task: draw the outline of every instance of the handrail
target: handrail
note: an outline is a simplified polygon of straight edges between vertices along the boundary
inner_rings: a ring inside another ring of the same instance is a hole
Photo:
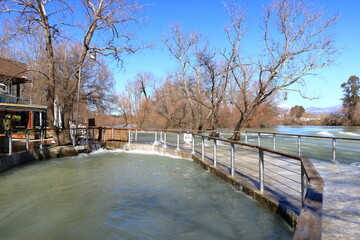
[[[157,129],[145,128],[127,127],[120,127],[102,126],[91,126],[87,127],[78,127],[78,129],[88,129],[86,128],[93,129],[103,128],[107,129],[124,130],[129,130],[148,131],[165,131],[175,133],[188,133],[215,132],[232,133],[243,132],[241,131],[222,130],[205,130],[207,129],[201,130],[182,129]]]
[[[255,148],[268,152],[280,155],[286,157],[298,160],[301,160],[302,158],[300,156],[286,153],[277,151],[275,150],[260,146],[246,143],[239,142],[234,140],[224,139],[210,136],[206,136],[199,134],[192,134],[194,135],[204,137],[208,139],[216,140],[224,142],[231,143],[238,145],[254,148]]]
[[[270,132],[252,131],[245,131],[245,133],[251,133],[272,135],[276,135],[293,136],[297,136],[295,137],[301,136],[299,137],[313,138],[330,139],[345,140],[360,141],[360,139],[352,138],[333,137],[322,136],[310,135],[293,134],[281,133]]]
[[[295,140],[297,137],[297,142],[291,141],[292,144],[287,144],[288,149],[284,149],[284,151],[288,151],[293,153],[296,151],[299,156],[303,156],[307,157],[316,158],[323,160],[331,160],[332,162],[343,161],[356,161],[355,154],[354,156],[350,155],[354,153],[359,154],[358,148],[360,143],[360,139],[354,138],[350,138],[322,136],[280,133],[269,132],[251,131],[245,131],[245,142],[248,142],[251,136],[257,136],[257,145],[266,145],[273,144],[273,149],[277,148],[277,142],[284,141],[286,137],[293,137]],[[314,156],[309,149],[314,146],[312,141],[318,141],[319,145],[322,149],[323,155]],[[268,142],[263,143],[262,139],[264,139]],[[294,147],[298,149],[290,149]],[[272,135],[272,141],[269,137],[271,138]]]

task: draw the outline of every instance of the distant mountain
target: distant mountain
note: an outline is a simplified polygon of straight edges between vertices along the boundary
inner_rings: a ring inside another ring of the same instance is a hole
[[[342,105],[338,105],[336,106],[321,108],[315,107],[311,107],[304,109],[308,112],[310,112],[314,114],[324,114],[322,113],[328,114],[337,112],[341,112],[342,108]]]

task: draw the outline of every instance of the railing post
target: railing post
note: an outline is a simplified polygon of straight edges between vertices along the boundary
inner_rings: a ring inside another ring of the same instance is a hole
[[[90,144],[89,143],[89,129],[87,126],[86,131],[86,145]]]
[[[104,138],[103,139],[105,140],[103,140],[105,144],[106,140],[106,128],[104,128]]]
[[[306,193],[306,191],[305,178],[304,180],[305,176],[305,172],[304,167],[301,161],[301,195],[302,205],[304,202],[305,197]]]
[[[192,154],[195,154],[195,137],[192,133]]]
[[[27,152],[29,149],[29,132],[27,128],[26,130],[26,148]]]
[[[76,129],[72,129],[72,138],[73,136],[72,141],[73,139],[72,143],[73,141],[73,146],[77,145],[76,144],[75,140],[76,142],[76,132],[75,134]]]
[[[301,136],[298,136],[298,156],[302,155],[301,154]]]
[[[9,134],[9,155],[13,154],[12,153],[12,132],[10,129]]]
[[[205,139],[202,135],[202,150],[201,155],[202,153],[201,157],[202,155],[202,161],[204,161],[205,151]]]
[[[233,143],[231,143],[231,176],[234,177],[235,159],[235,144]]]
[[[336,160],[336,140],[334,137],[332,140],[332,161],[335,162]]]
[[[264,153],[262,149],[259,149],[259,177],[260,187],[260,191],[263,192],[264,190]]]
[[[128,142],[130,145],[131,141],[131,131],[129,128],[128,133]]]
[[[135,133],[135,142],[137,142],[138,136],[138,130],[136,128]]]
[[[113,142],[114,140],[114,128],[112,128],[112,136],[111,137]]]
[[[261,144],[261,140],[260,133],[256,134],[258,135],[258,146],[262,145]]]
[[[160,131],[160,143],[164,142],[163,141],[163,134],[162,133],[164,132]]]
[[[164,146],[162,147],[166,148],[167,147],[166,140],[167,134],[168,133],[164,132]]]
[[[217,163],[217,141],[218,140],[214,139],[213,146],[213,153],[214,167],[216,167]]]
[[[92,134],[93,132],[92,137],[92,142],[94,145],[95,141],[95,128],[92,128]]]
[[[276,134],[273,134],[273,150],[276,150]]]
[[[245,135],[245,143],[248,143],[248,132],[246,130]]]
[[[40,132],[40,149],[43,149],[43,137],[44,133],[43,135],[43,129],[41,129]]]
[[[181,134],[177,133],[177,148],[175,149],[180,150],[180,135]]]
[[[154,139],[154,143],[152,144],[157,145],[157,132],[155,129],[154,133],[155,137]]]

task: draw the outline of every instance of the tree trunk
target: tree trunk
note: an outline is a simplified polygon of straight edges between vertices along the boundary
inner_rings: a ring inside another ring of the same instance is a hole
[[[242,128],[244,124],[245,121],[242,117],[237,123],[234,129],[234,133],[233,134],[230,138],[230,140],[232,140],[239,141],[241,137],[240,131]]]

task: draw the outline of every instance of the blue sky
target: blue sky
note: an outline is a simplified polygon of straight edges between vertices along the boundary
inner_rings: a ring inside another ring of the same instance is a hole
[[[127,57],[124,62],[126,68],[115,72],[116,87],[119,91],[123,90],[127,79],[133,79],[137,72],[151,72],[157,77],[164,77],[168,71],[174,68],[175,63],[167,50],[163,48],[161,40],[169,30],[169,24],[176,22],[181,23],[185,31],[196,31],[207,37],[213,46],[220,49],[225,45],[226,41],[223,29],[228,20],[226,12],[223,6],[224,1],[220,0],[203,1],[195,0],[170,1],[164,0],[141,0],[140,3],[149,5],[145,8],[144,14],[147,18],[146,25],[141,28],[138,34],[139,39],[155,43],[155,47]],[[313,2],[322,7],[331,14],[339,12],[341,17],[336,26],[332,29],[336,36],[336,45],[340,51],[336,64],[332,67],[321,70],[319,77],[311,78],[307,79],[307,91],[309,96],[320,96],[319,100],[306,100],[295,94],[290,94],[288,100],[281,103],[292,105],[301,105],[305,107],[328,107],[341,104],[342,91],[340,85],[344,82],[352,75],[360,76],[360,61],[358,60],[360,55],[360,21],[359,17],[360,1],[354,0],[319,0]],[[267,5],[271,1],[265,0],[243,0],[239,3],[247,8],[247,21],[249,25],[245,40],[246,51],[251,52],[255,51],[256,43],[261,40],[257,35],[256,30],[261,20],[263,6]]]

